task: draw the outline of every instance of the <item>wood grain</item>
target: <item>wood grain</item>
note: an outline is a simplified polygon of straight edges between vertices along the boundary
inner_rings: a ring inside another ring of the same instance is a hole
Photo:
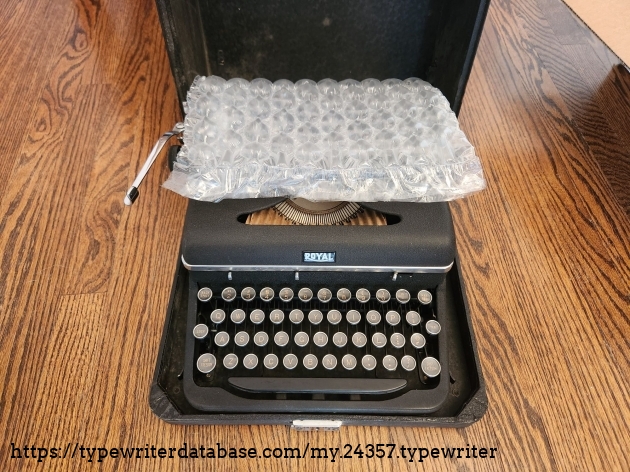
[[[184,199],[159,187],[169,173],[164,165],[153,169],[141,188],[141,197],[131,210],[121,204],[125,191],[157,137],[180,117],[177,99],[153,0],[9,1],[0,12],[0,76],[4,83],[0,98],[0,114],[9,129],[0,138],[0,318],[0,470],[83,470],[94,465],[75,459],[50,459],[44,463],[11,459],[10,443],[64,448],[77,442],[91,447],[213,445],[256,447],[339,447],[383,443],[419,447],[498,447],[496,460],[432,459],[421,464],[403,459],[338,459],[334,465],[322,460],[108,460],[96,466],[104,470],[238,470],[315,471],[334,467],[343,470],[630,470],[630,286],[630,74],[613,54],[558,0],[493,0],[460,115],[461,124],[482,158],[488,189],[452,205],[462,269],[490,401],[488,413],[476,424],[462,430],[370,427],[345,427],[336,432],[297,432],[281,426],[178,426],[165,424],[150,412],[147,399],[165,315],[186,206]]]

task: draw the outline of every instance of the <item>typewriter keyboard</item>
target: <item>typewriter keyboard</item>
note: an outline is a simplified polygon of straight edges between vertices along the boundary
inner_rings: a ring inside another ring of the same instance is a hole
[[[302,398],[307,393],[311,398],[353,400],[364,398],[391,398],[413,389],[430,389],[436,386],[442,370],[438,346],[442,328],[436,314],[434,292],[425,289],[415,290],[397,287],[381,288],[313,287],[301,286],[272,287],[236,286],[214,287],[198,284],[195,324],[189,323],[188,329],[194,340],[194,381],[200,387],[220,387],[242,396],[266,398]]]

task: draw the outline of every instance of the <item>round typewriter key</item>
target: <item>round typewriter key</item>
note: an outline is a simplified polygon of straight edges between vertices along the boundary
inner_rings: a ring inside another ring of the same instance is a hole
[[[436,377],[440,374],[441,370],[441,366],[439,362],[435,358],[431,357],[425,357],[421,362],[421,370],[427,377],[432,378]]]
[[[307,333],[300,331],[302,332],[298,332],[294,337],[294,343],[300,347],[303,347],[307,345],[309,341],[309,336]]]
[[[234,338],[236,346],[243,347],[247,345],[249,341],[249,334],[245,331],[241,331],[236,334]]]
[[[357,300],[361,303],[367,303],[370,299],[371,296],[369,291],[364,288],[360,288],[362,289],[357,290],[356,295]]]
[[[258,364],[258,357],[254,354],[250,353],[245,356],[243,360],[243,365],[248,369],[254,369]]]
[[[238,358],[235,354],[231,353],[224,357],[223,362],[224,367],[231,370],[235,368],[238,364]]]
[[[413,371],[416,367],[416,362],[415,358],[409,355],[406,355],[402,357],[401,361],[401,365],[405,371]]]
[[[323,347],[327,344],[328,340],[328,337],[326,333],[320,331],[316,333],[313,337],[313,341],[315,345],[319,347]]]
[[[287,287],[280,290],[279,295],[280,299],[284,302],[289,302],[293,299],[294,295],[294,293],[292,289]]]
[[[295,309],[290,312],[289,317],[290,321],[294,324],[298,324],[302,322],[304,318],[304,315],[302,311],[303,310]]]
[[[385,318],[388,324],[392,326],[395,326],[399,324],[401,320],[401,316],[398,312],[391,310],[393,311],[388,311],[385,316]]]
[[[323,315],[321,311],[317,310],[311,310],[308,315],[308,318],[311,324],[318,325],[323,319]]]
[[[286,332],[282,331],[280,331],[275,334],[274,339],[275,344],[280,347],[283,347],[287,345],[289,341],[289,336]]]
[[[244,311],[240,309],[235,309],[237,310],[233,310],[230,316],[231,321],[236,324],[240,324],[241,323],[245,320],[246,316],[245,312]]]
[[[383,359],[383,366],[389,371],[395,371],[397,367],[398,363],[395,357],[391,355],[386,355]]]
[[[421,322],[421,318],[419,314],[415,311],[408,311],[406,315],[406,319],[407,323],[411,326],[416,326]]]
[[[347,354],[345,355],[344,355],[341,362],[343,366],[346,370],[352,370],[356,367],[357,363],[357,361],[355,357],[351,354]]]
[[[263,311],[259,309],[254,309],[250,314],[250,321],[254,324],[258,325],[264,321],[265,315]]]
[[[230,339],[229,334],[224,331],[220,331],[222,332],[219,332],[215,335],[214,342],[217,346],[222,347],[226,346],[228,344],[229,340]]]
[[[411,297],[409,292],[407,290],[403,289],[399,289],[396,293],[396,298],[399,303],[404,304],[405,304],[409,302]]]
[[[432,300],[432,296],[430,292],[426,290],[420,290],[418,293],[418,299],[421,304],[426,305],[430,304]]]
[[[226,316],[224,310],[220,309],[216,309],[211,313],[210,317],[211,321],[216,324],[220,324],[221,323],[225,320]]]
[[[203,324],[197,324],[193,329],[193,335],[196,339],[201,340],[205,339],[209,332],[209,329],[207,325]]]
[[[254,344],[257,346],[262,347],[266,345],[268,343],[269,337],[267,333],[263,331],[259,332],[254,335]]]
[[[351,298],[351,291],[346,288],[342,288],[337,291],[337,298],[339,301],[343,303],[347,303]]]
[[[269,302],[273,299],[275,294],[273,289],[269,287],[268,287],[261,289],[260,296],[261,300],[266,301],[264,302]]]
[[[284,313],[283,311],[278,309],[273,309],[269,315],[269,317],[270,321],[275,324],[281,324],[284,319]]]
[[[307,288],[303,288],[299,290],[298,294],[298,298],[303,302],[308,302],[312,299],[313,295],[313,293],[311,289]]]
[[[241,292],[241,297],[244,301],[248,302],[254,299],[256,295],[256,292],[254,288],[250,287],[245,287]]]
[[[369,355],[365,355],[362,359],[362,365],[364,369],[370,371],[374,369],[376,367],[377,363],[376,359],[374,356],[367,354]]]
[[[405,344],[405,337],[400,333],[395,333],[391,335],[390,340],[391,345],[396,348],[402,348]]]
[[[381,320],[381,316],[379,312],[375,310],[370,310],[366,315],[366,319],[370,325],[377,325]]]
[[[358,324],[360,322],[361,318],[361,317],[360,313],[356,310],[349,310],[346,315],[346,319],[349,324],[354,325]]]
[[[327,314],[327,319],[330,324],[335,325],[339,324],[342,318],[342,317],[341,313],[337,310],[330,310]]]
[[[323,357],[322,361],[322,365],[328,370],[333,370],[337,365],[337,360],[335,356],[331,354],[327,354]]]
[[[317,357],[315,355],[311,354],[307,354],[303,359],[303,363],[304,367],[310,370],[311,370],[317,367],[318,361]]]
[[[347,343],[347,335],[342,332],[338,332],[333,335],[333,336],[332,340],[334,345],[340,348],[345,346]]]
[[[263,358],[263,363],[266,368],[271,370],[278,366],[279,361],[277,356],[274,354],[268,354]]]
[[[382,304],[389,302],[389,301],[391,297],[389,291],[385,289],[378,289],[376,293],[376,299]]]
[[[235,289],[231,287],[226,287],[222,292],[222,299],[227,302],[231,302],[235,299],[237,294]]]
[[[360,348],[364,347],[367,343],[367,337],[364,333],[360,332],[357,332],[352,335],[352,342],[356,347]]]
[[[207,287],[202,287],[198,292],[198,297],[199,301],[203,302],[207,302],[211,299],[212,295],[213,294],[211,289]]]
[[[332,298],[332,293],[329,289],[325,288],[323,288],[318,291],[317,296],[320,302],[324,303],[328,303]]]
[[[384,347],[385,346],[387,342],[387,338],[386,337],[383,333],[377,332],[372,337],[372,343],[375,347],[380,348]]]
[[[284,367],[290,370],[294,369],[298,364],[298,357],[293,354],[287,354],[283,359],[283,363]]]
[[[205,353],[200,356],[197,361],[197,369],[202,373],[206,374],[211,372],[216,366],[216,359],[213,354]]]
[[[430,335],[436,335],[440,333],[441,329],[441,325],[435,320],[428,320],[425,325],[426,332]]]
[[[420,349],[424,347],[426,343],[426,339],[425,338],[422,334],[418,333],[415,333],[411,335],[410,341],[413,347],[417,348],[415,349]]]

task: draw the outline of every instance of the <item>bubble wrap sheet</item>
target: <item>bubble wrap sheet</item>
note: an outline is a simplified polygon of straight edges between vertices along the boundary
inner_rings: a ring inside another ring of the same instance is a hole
[[[327,78],[317,83],[310,80],[271,82],[265,79],[232,79],[228,81],[216,76],[196,77],[188,93],[183,146],[177,157],[173,171],[164,186],[186,197],[207,201],[218,201],[224,198],[299,197],[315,201],[342,200],[360,202],[385,201],[445,201],[465,196],[486,187],[480,163],[442,92],[418,78],[379,80],[373,79],[335,81]]]

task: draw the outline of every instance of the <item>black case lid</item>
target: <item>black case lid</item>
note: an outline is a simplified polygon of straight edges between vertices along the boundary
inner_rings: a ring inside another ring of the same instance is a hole
[[[307,1],[275,0],[156,0],[180,101],[185,101],[187,92],[195,76],[215,74],[226,79],[240,77],[250,80],[259,76],[273,81],[280,79],[311,79],[316,81],[326,78],[341,80],[351,78],[356,80],[419,77],[440,89],[449,101],[454,112],[458,114],[488,6],[488,0],[315,0]]]

